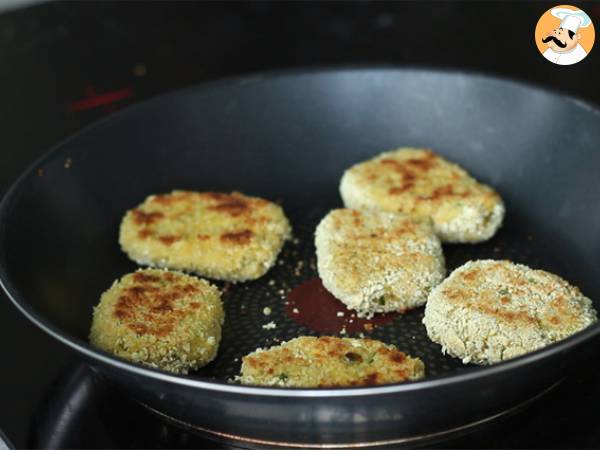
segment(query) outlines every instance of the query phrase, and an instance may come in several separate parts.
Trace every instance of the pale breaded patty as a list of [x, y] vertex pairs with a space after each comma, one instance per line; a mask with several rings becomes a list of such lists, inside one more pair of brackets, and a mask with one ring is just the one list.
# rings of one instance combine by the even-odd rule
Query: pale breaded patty
[[338, 209], [330, 212], [317, 226], [315, 237], [318, 272], [326, 289], [351, 309], [356, 310], [359, 316], [369, 317], [378, 312], [402, 311], [422, 305], [426, 300], [431, 289], [443, 280], [445, 273], [445, 264], [440, 241], [434, 232], [429, 218], [416, 219], [406, 214]]
[[121, 224], [119, 240], [122, 248], [130, 258], [140, 264], [190, 271], [210, 278], [232, 281], [243, 281], [259, 278], [273, 266], [285, 240], [290, 237], [291, 227], [281, 207], [264, 199], [247, 196], [237, 192], [229, 193], [175, 191], [169, 194], [149, 196], [141, 205], [127, 212]]
[[375, 340], [328, 337], [318, 337], [302, 336], [265, 350], [261, 348], [243, 358], [240, 381], [244, 384], [255, 385], [310, 388], [315, 387], [334, 387], [388, 384], [420, 379], [424, 377], [425, 366], [419, 358], [412, 358], [394, 347]]
[[458, 268], [430, 294], [425, 310], [424, 322], [430, 339], [442, 345], [442, 351], [462, 359], [464, 363], [492, 364], [536, 350], [565, 338], [583, 329], [596, 321], [597, 316], [590, 299], [586, 298], [578, 289], [556, 275], [508, 261], [480, 260], [469, 262]]
[[436, 232], [444, 242], [480, 242], [489, 239], [501, 225], [505, 210], [501, 197], [490, 187], [478, 182], [459, 166], [448, 161], [429, 150], [405, 148], [395, 150], [383, 153], [370, 160], [355, 165], [346, 171], [341, 179], [340, 190], [345, 206], [349, 208], [402, 212], [417, 216], [428, 216], [432, 218]]
[[95, 307], [90, 335], [90, 341], [94, 346], [123, 358], [153, 367], [177, 373], [186, 373], [190, 370], [204, 366], [216, 356], [221, 336], [224, 313], [218, 289], [206, 281], [186, 274], [157, 269], [146, 269], [125, 275], [102, 294], [99, 304]]

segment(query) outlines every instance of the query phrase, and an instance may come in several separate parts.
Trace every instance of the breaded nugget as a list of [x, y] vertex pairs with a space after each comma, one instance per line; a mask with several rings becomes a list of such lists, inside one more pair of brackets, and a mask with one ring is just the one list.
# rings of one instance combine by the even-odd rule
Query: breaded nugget
[[411, 358], [392, 345], [388, 345], [376, 340], [329, 337], [320, 337], [302, 336], [266, 350], [259, 349], [243, 358], [240, 381], [244, 384], [289, 387], [331, 387], [373, 385], [395, 383], [424, 378], [424, 363], [418, 358]]
[[449, 277], [431, 292], [425, 310], [424, 322], [430, 339], [442, 345], [442, 351], [462, 359], [464, 363], [492, 364], [536, 350], [563, 339], [594, 323], [597, 319], [591, 300], [582, 295], [581, 291], [556, 275], [508, 261], [479, 260], [468, 262], [454, 271]]
[[406, 214], [338, 209], [331, 212], [318, 224], [315, 235], [318, 272], [326, 289], [360, 316], [370, 317], [376, 312], [402, 311], [422, 305], [426, 300], [431, 289], [443, 280], [445, 273], [445, 264], [440, 239], [434, 234], [430, 218], [416, 219]]
[[130, 258], [140, 264], [190, 271], [210, 278], [231, 281], [243, 281], [259, 278], [273, 266], [285, 240], [290, 237], [291, 229], [283, 210], [276, 204], [257, 197], [249, 197], [237, 192], [229, 193], [175, 191], [169, 194], [150, 196], [140, 205], [126, 214], [121, 224], [119, 240], [122, 248]]
[[389, 211], [393, 212], [398, 211], [417, 216], [430, 216], [433, 220], [435, 231], [444, 242], [474, 243], [484, 241], [492, 237], [502, 223], [505, 210], [501, 197], [490, 187], [478, 182], [459, 166], [448, 161], [429, 150], [406, 148], [401, 148], [396, 150], [383, 153], [370, 160], [355, 165], [346, 171], [341, 179], [340, 190], [345, 206], [349, 208]]
[[224, 313], [218, 289], [206, 281], [182, 273], [156, 269], [146, 269], [125, 275], [102, 295], [99, 304], [95, 307], [90, 335], [90, 340], [93, 345], [117, 356], [153, 367], [177, 373], [183, 373], [204, 366], [216, 356], [221, 336]]

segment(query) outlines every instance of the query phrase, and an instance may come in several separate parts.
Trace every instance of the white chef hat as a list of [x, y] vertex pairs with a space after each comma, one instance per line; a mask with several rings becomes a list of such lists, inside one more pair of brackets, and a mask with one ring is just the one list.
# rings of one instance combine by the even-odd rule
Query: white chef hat
[[569, 30], [576, 33], [580, 27], [585, 28], [591, 24], [591, 19], [584, 11], [580, 10], [573, 10], [565, 8], [553, 8], [550, 13], [561, 20], [560, 27], [564, 29]]

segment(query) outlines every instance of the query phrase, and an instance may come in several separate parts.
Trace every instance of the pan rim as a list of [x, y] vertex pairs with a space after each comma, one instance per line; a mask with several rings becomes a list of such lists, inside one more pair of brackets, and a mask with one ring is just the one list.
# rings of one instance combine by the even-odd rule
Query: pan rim
[[[188, 387], [232, 394], [248, 394], [275, 397], [311, 397], [315, 398], [381, 395], [427, 389], [431, 389], [495, 375], [528, 365], [570, 349], [600, 334], [600, 323], [596, 323], [563, 340], [522, 356], [493, 365], [476, 367], [467, 371], [450, 374], [443, 374], [417, 381], [370, 387], [343, 387], [319, 389], [250, 386], [238, 385], [206, 377], [171, 374], [117, 358], [93, 347], [88, 343], [61, 330], [39, 314], [13, 284], [6, 269], [4, 253], [0, 251], [0, 285], [10, 300], [25, 317], [53, 338], [90, 359], [117, 369], [158, 380]], [[0, 244], [6, 234], [6, 221], [8, 206], [17, 194], [24, 181], [35, 174], [38, 168], [46, 162], [63, 156], [60, 151], [66, 144], [95, 129], [99, 129], [142, 108], [148, 103], [160, 101], [171, 96], [183, 95], [187, 92], [196, 91], [209, 92], [214, 89], [235, 85], [270, 82], [275, 79], [323, 73], [410, 72], [482, 79], [488, 82], [500, 83], [538, 91], [572, 103], [577, 107], [597, 115], [600, 121], [600, 109], [595, 105], [566, 93], [517, 79], [476, 71], [453, 68], [415, 65], [370, 64], [331, 65], [308, 67], [299, 67], [249, 73], [195, 84], [158, 95], [137, 103], [90, 124], [52, 147], [28, 166], [9, 188], [0, 202]]]

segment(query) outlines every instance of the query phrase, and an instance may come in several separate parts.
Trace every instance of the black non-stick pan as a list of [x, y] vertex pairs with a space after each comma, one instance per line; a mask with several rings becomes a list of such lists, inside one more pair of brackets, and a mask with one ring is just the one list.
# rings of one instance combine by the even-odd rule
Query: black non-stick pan
[[[42, 329], [86, 357], [97, 371], [159, 414], [186, 426], [249, 445], [326, 446], [410, 444], [468, 428], [508, 412], [545, 391], [570, 372], [580, 369], [577, 350], [600, 334], [597, 324], [556, 345], [492, 367], [474, 367], [442, 354], [439, 346], [430, 342], [421, 323], [423, 308], [399, 316], [367, 333], [424, 360], [428, 375], [423, 381], [387, 386], [322, 390], [246, 387], [228, 381], [239, 372], [240, 358], [247, 352], [304, 334], [323, 333], [294, 319], [285, 303], [288, 292], [315, 276], [313, 228], [329, 209], [342, 206], [337, 187], [344, 169], [379, 152], [401, 146], [429, 147], [461, 165], [500, 192], [508, 208], [504, 226], [492, 240], [478, 245], [446, 245], [444, 249], [449, 271], [468, 260], [482, 258], [508, 259], [557, 273], [579, 287], [600, 306], [600, 112], [580, 101], [519, 83], [471, 74], [409, 69], [365, 68], [265, 74], [208, 84], [162, 96], [115, 115], [68, 140], [32, 166], [5, 196], [0, 208], [0, 277], [3, 287], [19, 309]], [[183, 377], [121, 361], [89, 346], [87, 339], [94, 304], [115, 279], [137, 268], [120, 250], [117, 240], [121, 215], [151, 194], [175, 189], [238, 191], [281, 202], [293, 226], [296, 240], [287, 243], [276, 266], [257, 281], [223, 287], [226, 312], [224, 335], [217, 359], [206, 367]], [[265, 305], [273, 309], [270, 317], [263, 314]], [[262, 325], [274, 321], [276, 328], [264, 329]]]

